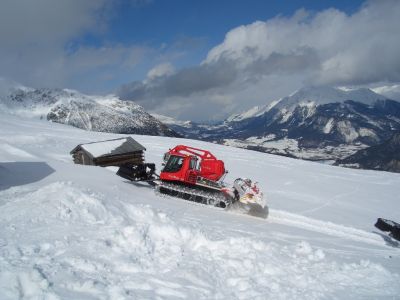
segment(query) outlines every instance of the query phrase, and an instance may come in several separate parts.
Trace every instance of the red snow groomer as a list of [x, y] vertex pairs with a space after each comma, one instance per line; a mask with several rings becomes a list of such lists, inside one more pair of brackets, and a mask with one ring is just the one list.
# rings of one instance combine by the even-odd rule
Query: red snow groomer
[[248, 179], [238, 178], [231, 187], [222, 181], [227, 173], [223, 161], [218, 159], [209, 151], [183, 145], [178, 145], [164, 154], [163, 168], [159, 176], [155, 174], [155, 164], [133, 165], [129, 164], [121, 166], [117, 173], [121, 177], [134, 181], [146, 181], [155, 186], [156, 190], [163, 194], [203, 204], [222, 208], [239, 210], [248, 214], [266, 218], [268, 214], [268, 209], [263, 198], [263, 193], [258, 189], [257, 184]]

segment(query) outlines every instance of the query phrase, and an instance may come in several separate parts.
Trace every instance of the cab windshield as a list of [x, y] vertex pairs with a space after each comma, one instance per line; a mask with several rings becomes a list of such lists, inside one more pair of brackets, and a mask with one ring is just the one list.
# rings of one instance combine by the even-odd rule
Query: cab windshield
[[180, 156], [171, 155], [168, 160], [163, 170], [163, 172], [167, 172], [172, 173], [177, 172], [181, 169], [183, 164], [184, 158]]

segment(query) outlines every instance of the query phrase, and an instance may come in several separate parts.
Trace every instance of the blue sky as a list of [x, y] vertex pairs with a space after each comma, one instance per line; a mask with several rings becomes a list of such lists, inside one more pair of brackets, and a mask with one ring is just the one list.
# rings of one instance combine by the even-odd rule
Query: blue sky
[[[115, 6], [106, 31], [99, 34], [87, 34], [77, 39], [75, 47], [82, 45], [88, 45], [98, 47], [110, 44], [139, 45], [158, 50], [160, 55], [176, 51], [182, 53], [174, 62], [177, 68], [200, 63], [212, 47], [222, 42], [226, 33], [235, 27], [252, 23], [259, 20], [264, 21], [277, 16], [290, 16], [298, 10], [303, 8], [312, 12], [317, 12], [325, 9], [336, 8], [349, 14], [354, 13], [362, 5], [363, 1], [355, 0], [318, 1], [314, 0], [269, 1], [261, 0], [219, 0], [215, 1], [162, 0], [122, 1]], [[144, 64], [143, 69], [139, 70], [131, 80], [145, 76], [146, 69], [150, 65]]]
[[394, 0], [341, 1], [293, 0], [289, 1], [233, 0], [206, 1], [162, 0], [73, 0], [65, 1], [43, 0], [3, 0], [0, 5], [0, 18], [2, 22], [0, 29], [0, 78], [33, 87], [52, 87], [69, 88], [88, 93], [117, 93], [121, 98], [137, 102], [149, 111], [182, 119], [203, 120], [216, 120], [258, 105], [264, 105], [305, 86], [315, 85], [348, 86], [400, 86], [400, 1]]
[[164, 43], [171, 44], [184, 37], [189, 38], [203, 38], [207, 49], [221, 42], [228, 31], [238, 26], [251, 23], [258, 20], [264, 21], [279, 15], [287, 16], [292, 14], [297, 10], [303, 8], [314, 11], [318, 11], [333, 7], [350, 14], [355, 12], [364, 1], [354, 0], [331, 1], [301, 0], [273, 1], [257, 0], [218, 0], [214, 1], [164, 0], [154, 0], [150, 1], [143, 1], [136, 4], [129, 1], [125, 1], [116, 7], [115, 17], [110, 21], [109, 32], [95, 39], [94, 43], [99, 45], [105, 40], [113, 42], [147, 44], [157, 47]]

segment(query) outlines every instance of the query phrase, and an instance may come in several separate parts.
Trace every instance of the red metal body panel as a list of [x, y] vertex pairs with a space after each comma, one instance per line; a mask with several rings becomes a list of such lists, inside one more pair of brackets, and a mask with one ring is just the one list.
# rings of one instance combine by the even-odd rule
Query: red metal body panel
[[179, 145], [168, 151], [169, 156], [165, 166], [160, 175], [160, 180], [171, 181], [178, 181], [190, 184], [195, 184], [199, 176], [213, 181], [217, 181], [225, 174], [225, 170], [223, 161], [219, 160], [212, 154], [208, 151], [183, 145]]

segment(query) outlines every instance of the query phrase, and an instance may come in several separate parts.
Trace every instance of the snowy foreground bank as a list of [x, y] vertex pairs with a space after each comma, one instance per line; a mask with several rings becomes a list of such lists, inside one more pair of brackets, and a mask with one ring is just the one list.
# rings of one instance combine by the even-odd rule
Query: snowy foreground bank
[[162, 154], [170, 147], [182, 143], [210, 150], [224, 161], [229, 172], [227, 182], [241, 176], [257, 180], [266, 194], [270, 210], [269, 219], [263, 220], [196, 205], [184, 201], [156, 195], [148, 185], [130, 183], [114, 174], [112, 169], [74, 165], [69, 153], [78, 143], [114, 138], [119, 135], [90, 132], [44, 121], [24, 120], [0, 113], [0, 299], [302, 299], [398, 299], [400, 292], [400, 244], [380, 234], [373, 226], [377, 216], [400, 221], [400, 174], [347, 169], [195, 141], [158, 137], [132, 136], [147, 148], [146, 161], [157, 163], [159, 170]]

